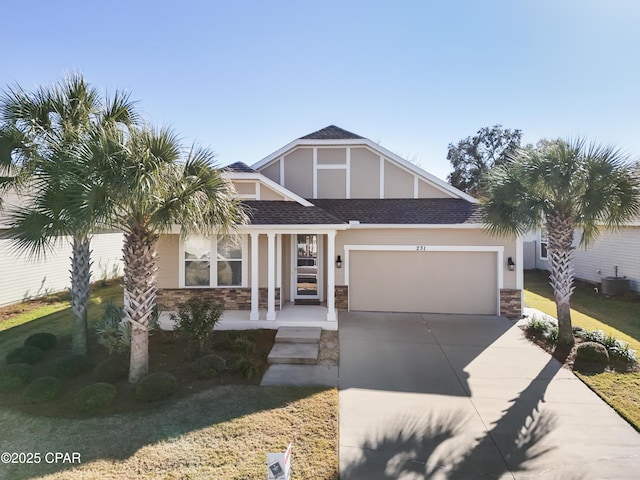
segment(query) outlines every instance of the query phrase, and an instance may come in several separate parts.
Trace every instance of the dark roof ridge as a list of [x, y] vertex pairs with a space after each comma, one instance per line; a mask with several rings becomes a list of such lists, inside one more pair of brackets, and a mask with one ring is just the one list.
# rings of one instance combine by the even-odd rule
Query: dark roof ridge
[[299, 138], [302, 140], [306, 139], [323, 140], [353, 139], [361, 139], [365, 138], [361, 136], [343, 129], [333, 124]]

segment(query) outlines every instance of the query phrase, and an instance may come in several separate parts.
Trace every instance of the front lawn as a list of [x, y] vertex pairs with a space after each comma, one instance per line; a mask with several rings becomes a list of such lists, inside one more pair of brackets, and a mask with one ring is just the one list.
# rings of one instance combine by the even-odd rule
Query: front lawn
[[[264, 364], [251, 379], [243, 379], [235, 372], [225, 372], [212, 378], [200, 379], [192, 372], [183, 339], [175, 338], [169, 333], [156, 332], [151, 338], [150, 363], [151, 371], [170, 371], [178, 378], [178, 390], [168, 399], [148, 404], [135, 401], [134, 388], [124, 378], [114, 383], [118, 393], [113, 404], [88, 415], [72, 408], [73, 398], [79, 389], [95, 381], [90, 371], [72, 379], [62, 378], [62, 395], [45, 403], [31, 405], [24, 401], [24, 388], [0, 394], [0, 444], [3, 452], [59, 453], [80, 454], [81, 464], [49, 463], [43, 457], [39, 463], [23, 464], [0, 464], [0, 478], [23, 479], [37, 478], [57, 479], [218, 478], [241, 479], [266, 477], [266, 453], [284, 451], [289, 442], [293, 443], [292, 467], [295, 477], [336, 480], [338, 469], [338, 396], [337, 389], [258, 387]], [[32, 367], [39, 376], [55, 374], [55, 363], [70, 351], [71, 310], [63, 304], [61, 310], [39, 314], [49, 301], [19, 307], [14, 315], [6, 315], [0, 323], [0, 366], [4, 366], [6, 353], [23, 344], [24, 339], [36, 332], [50, 332], [58, 336], [58, 346], [44, 352], [44, 359]], [[262, 362], [273, 339], [273, 330], [230, 334], [216, 332], [211, 347], [223, 356], [230, 345], [246, 346], [246, 341], [235, 341], [236, 337], [253, 340], [253, 356]], [[93, 291], [88, 321], [92, 326], [102, 315], [104, 305], [110, 300], [122, 303], [122, 288], [116, 284]], [[91, 364], [107, 357], [106, 350], [95, 343], [95, 334], [90, 326]]]
[[[571, 300], [573, 325], [589, 330], [597, 329], [612, 335], [621, 341], [629, 343], [630, 347], [640, 353], [640, 297], [632, 295], [622, 298], [609, 298], [595, 292], [593, 285], [577, 281], [575, 292]], [[640, 372], [628, 373], [608, 372], [587, 375], [576, 372], [578, 376], [592, 389], [633, 425], [640, 432]], [[556, 309], [551, 288], [548, 281], [548, 272], [536, 271], [526, 271], [524, 297], [525, 305], [539, 310], [556, 318]]]

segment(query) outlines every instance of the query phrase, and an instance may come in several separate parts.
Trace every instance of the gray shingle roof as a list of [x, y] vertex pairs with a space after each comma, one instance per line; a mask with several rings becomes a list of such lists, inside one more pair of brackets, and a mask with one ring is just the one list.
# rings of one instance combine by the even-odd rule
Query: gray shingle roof
[[270, 201], [248, 200], [241, 202], [247, 207], [250, 218], [250, 224], [255, 225], [293, 225], [297, 224], [312, 225], [332, 225], [344, 223], [342, 221], [322, 209], [315, 206], [311, 206], [307, 207], [292, 201]]
[[351, 132], [345, 130], [334, 125], [329, 125], [329, 126], [299, 138], [302, 139], [328, 140], [345, 139], [360, 139], [365, 138]]
[[315, 199], [309, 201], [347, 224], [350, 220], [356, 220], [363, 224], [476, 224], [482, 221], [479, 206], [462, 199], [437, 199]]
[[231, 164], [224, 167], [223, 166], [223, 170], [228, 171], [242, 173], [254, 173], [257, 171], [252, 168], [246, 164], [242, 162], [236, 162]]

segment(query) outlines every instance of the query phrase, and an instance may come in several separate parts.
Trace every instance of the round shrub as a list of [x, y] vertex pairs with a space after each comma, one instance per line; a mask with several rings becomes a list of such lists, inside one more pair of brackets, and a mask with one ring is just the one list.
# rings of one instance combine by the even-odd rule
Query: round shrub
[[574, 368], [581, 371], [596, 372], [604, 371], [609, 362], [609, 355], [605, 346], [596, 342], [586, 342], [579, 344], [576, 350], [576, 355], [574, 363]]
[[93, 373], [96, 380], [98, 382], [114, 383], [122, 379], [127, 377], [129, 368], [128, 362], [124, 358], [115, 356], [117, 357], [111, 357], [98, 364], [95, 368]]
[[197, 358], [192, 364], [191, 368], [193, 373], [195, 373], [198, 378], [208, 378], [213, 377], [225, 369], [225, 362], [223, 358], [215, 354], [210, 354]]
[[92, 369], [93, 366], [85, 355], [77, 354], [72, 354], [59, 360], [56, 366], [55, 372], [57, 377], [64, 378], [74, 378]]
[[34, 346], [23, 346], [15, 349], [8, 353], [5, 358], [7, 364], [26, 363], [31, 365], [38, 362], [42, 359], [43, 355], [43, 351], [39, 348]]
[[26, 363], [15, 363], [0, 368], [0, 393], [5, 393], [17, 390], [22, 385], [28, 381], [32, 374], [32, 366]]
[[41, 377], [34, 380], [26, 387], [24, 394], [27, 401], [31, 403], [42, 403], [56, 398], [62, 390], [62, 384], [58, 378], [50, 376], [44, 376], [46, 377]]
[[54, 334], [43, 332], [33, 334], [26, 339], [23, 346], [33, 346], [39, 348], [44, 351], [49, 350], [53, 348], [57, 345], [57, 338]]
[[117, 392], [115, 387], [109, 383], [101, 382], [86, 386], [77, 393], [74, 398], [74, 409], [84, 412], [91, 412], [107, 406], [113, 401], [116, 396]]
[[157, 372], [143, 377], [136, 386], [136, 399], [145, 402], [151, 402], [167, 398], [173, 394], [177, 388], [177, 382], [176, 377], [169, 373], [165, 372]]

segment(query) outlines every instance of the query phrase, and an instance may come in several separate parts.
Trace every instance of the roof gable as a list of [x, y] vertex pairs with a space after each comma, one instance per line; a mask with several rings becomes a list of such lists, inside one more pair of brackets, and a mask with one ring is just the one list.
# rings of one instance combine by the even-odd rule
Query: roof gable
[[[343, 165], [321, 165], [314, 163], [309, 159], [305, 159], [305, 166], [299, 166], [308, 170], [304, 188], [298, 188], [294, 185], [289, 185], [286, 174], [281, 167], [277, 173], [279, 163], [282, 167], [282, 160], [294, 151], [313, 150], [332, 148], [364, 147], [375, 153], [380, 159], [380, 163], [386, 162], [414, 177], [416, 184], [411, 184], [404, 198], [420, 197], [420, 182], [424, 182], [442, 193], [442, 196], [462, 199], [468, 202], [477, 203], [478, 201], [474, 198], [374, 142], [366, 138], [340, 128], [334, 125], [329, 126], [295, 140], [253, 165], [252, 168], [265, 174], [276, 182], [294, 191], [304, 198], [327, 198], [322, 195], [322, 187], [311, 192], [311, 185], [317, 185], [321, 176], [325, 179], [326, 185], [336, 185], [337, 179], [344, 184], [349, 182], [347, 174], [347, 179], [337, 178], [337, 169], [349, 169], [345, 160]], [[381, 179], [378, 198], [385, 198]], [[351, 178], [361, 179], [366, 178], [361, 175], [355, 175]], [[297, 167], [296, 175], [300, 178], [301, 173]], [[352, 198], [343, 192], [343, 198]], [[335, 187], [342, 190], [343, 186]], [[350, 189], [347, 185], [345, 190]], [[409, 182], [403, 180], [405, 184]]]

